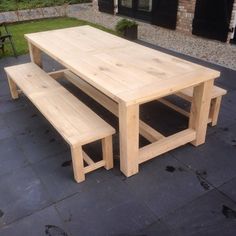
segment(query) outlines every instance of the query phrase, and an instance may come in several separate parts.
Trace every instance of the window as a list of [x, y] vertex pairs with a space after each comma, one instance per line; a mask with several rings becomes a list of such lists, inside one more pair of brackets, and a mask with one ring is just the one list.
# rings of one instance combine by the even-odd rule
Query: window
[[132, 7], [133, 3], [132, 5], [132, 0], [121, 0], [121, 6], [129, 8], [133, 8]]
[[138, 10], [142, 11], [151, 12], [152, 10], [152, 0], [139, 0], [138, 3]]

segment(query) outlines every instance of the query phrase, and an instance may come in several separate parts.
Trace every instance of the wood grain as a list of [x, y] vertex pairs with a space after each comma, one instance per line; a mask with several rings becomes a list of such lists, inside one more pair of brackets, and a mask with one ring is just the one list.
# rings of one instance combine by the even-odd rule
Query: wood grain
[[158, 98], [198, 84], [204, 81], [217, 78], [220, 74], [219, 72], [178, 58], [140, 45], [102, 31], [89, 26], [82, 26], [64, 29], [28, 34], [24, 37], [33, 45], [46, 53], [62, 64], [68, 69], [76, 74], [117, 102], [123, 101], [132, 104], [138, 103], [138, 104], [153, 100], [155, 97]]

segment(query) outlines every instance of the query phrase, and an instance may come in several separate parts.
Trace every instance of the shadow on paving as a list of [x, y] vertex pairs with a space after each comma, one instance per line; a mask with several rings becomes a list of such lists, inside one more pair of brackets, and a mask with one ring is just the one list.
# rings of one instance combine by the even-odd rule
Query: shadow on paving
[[[119, 170], [119, 146], [118, 133], [113, 137], [115, 166], [113, 170], [108, 171], [101, 169], [87, 175], [86, 181], [77, 185], [73, 180], [70, 151], [60, 136], [23, 95], [19, 101], [11, 101], [3, 67], [30, 61], [28, 55], [21, 56], [17, 59], [13, 58], [0, 59], [0, 236], [43, 235], [49, 236], [86, 235], [148, 236], [169, 235], [189, 236], [206, 235], [219, 235], [236, 236], [236, 91], [236, 71], [215, 65], [152, 45], [138, 41], [139, 43], [220, 71], [222, 76], [215, 83], [228, 90], [228, 94], [224, 97], [218, 125], [214, 127], [209, 127], [206, 143], [197, 148], [190, 145], [186, 145], [161, 156], [141, 165], [139, 174], [127, 179]], [[164, 134], [168, 135], [186, 128], [189, 122], [186, 118], [156, 101], [142, 106], [140, 112], [142, 119]], [[98, 113], [101, 117], [112, 125], [118, 130], [118, 120], [109, 112], [71, 84], [62, 79], [61, 83], [76, 96]], [[101, 157], [100, 144], [96, 142], [85, 146], [88, 153], [97, 160]], [[44, 67], [47, 71], [56, 70], [62, 68], [56, 62], [44, 55]], [[145, 139], [140, 138], [140, 147], [148, 143]]]

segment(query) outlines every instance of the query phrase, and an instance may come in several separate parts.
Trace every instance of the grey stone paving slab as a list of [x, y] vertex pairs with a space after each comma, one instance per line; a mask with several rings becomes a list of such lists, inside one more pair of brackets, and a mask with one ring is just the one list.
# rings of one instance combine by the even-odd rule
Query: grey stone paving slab
[[25, 145], [29, 144], [30, 142], [33, 144], [37, 144], [46, 145], [50, 143], [57, 142], [55, 141], [60, 142], [64, 140], [61, 137], [49, 123], [45, 125], [38, 128], [37, 127], [31, 130], [27, 130], [26, 132], [23, 132], [16, 136], [16, 138], [19, 144], [24, 146]]
[[235, 148], [235, 152], [236, 150], [236, 124], [233, 124], [235, 125], [224, 127], [225, 128], [220, 128], [214, 135], [216, 138], [229, 145]]
[[188, 121], [187, 121], [186, 117], [185, 117], [177, 112], [176, 112], [160, 103], [156, 101], [154, 101], [141, 106], [140, 113], [141, 118], [155, 129], [167, 136], [175, 133], [176, 132], [183, 130], [187, 128]]
[[0, 140], [0, 176], [7, 173], [12, 172], [19, 168], [27, 165], [28, 163], [27, 159], [25, 158], [24, 154], [20, 148], [16, 143], [16, 142], [15, 138], [10, 138], [6, 139]]
[[25, 54], [27, 55], [22, 55], [16, 58], [14, 57], [7, 57], [3, 59], [0, 60], [0, 80], [2, 81], [6, 81], [6, 74], [4, 70], [4, 66], [5, 67], [11, 66], [24, 63], [31, 61], [30, 60], [29, 54]]
[[8, 138], [12, 136], [12, 133], [10, 129], [6, 124], [6, 123], [0, 115], [0, 131], [1, 129], [0, 136], [0, 141], [3, 139]]
[[0, 79], [0, 95], [1, 93], [0, 97], [9, 96], [10, 96], [9, 89], [9, 87], [7, 81], [1, 81]]
[[175, 236], [174, 232], [163, 222], [160, 220], [158, 220], [144, 229], [143, 229], [135, 234], [129, 236]]
[[235, 103], [236, 99], [236, 91], [230, 91], [225, 97], [222, 104], [223, 104], [223, 107], [227, 108], [227, 109], [231, 116], [231, 118], [234, 122], [236, 125], [236, 107]]
[[29, 105], [25, 98], [24, 97], [20, 97], [22, 98], [17, 100], [13, 100], [9, 97], [11, 96], [10, 95], [6, 96], [0, 97], [0, 115], [4, 115], [6, 113], [11, 112], [22, 109], [27, 108]]
[[[215, 83], [218, 83], [218, 85], [230, 91], [230, 90], [234, 90], [235, 92], [236, 88], [235, 71], [236, 70], [227, 69], [229, 68], [220, 67], [221, 75], [221, 77], [215, 81], [217, 82]], [[218, 68], [217, 66], [216, 70]]]
[[27, 107], [27, 108], [19, 110], [12, 112], [5, 113], [3, 117], [6, 122], [8, 126], [12, 131], [13, 133], [17, 135], [31, 130], [37, 128], [47, 125], [48, 123], [37, 110], [30, 107]]
[[48, 192], [50, 196], [53, 201], [58, 201], [78, 192], [85, 192], [93, 188], [99, 188], [100, 183], [115, 177], [111, 171], [108, 171], [103, 168], [97, 170], [91, 173], [86, 175], [86, 181], [82, 183], [78, 184], [74, 181], [73, 172], [71, 164], [71, 155], [69, 151], [68, 152], [57, 155], [54, 157], [46, 159], [43, 161], [34, 164], [33, 167], [37, 175], [42, 181]]
[[236, 204], [236, 178], [233, 179], [223, 185], [219, 187], [219, 190], [231, 198]]
[[141, 202], [135, 200], [134, 196], [130, 192], [128, 186], [117, 178], [113, 177], [110, 181], [103, 182], [86, 191], [80, 193], [57, 204], [56, 206], [60, 214], [63, 218], [72, 235], [81, 235], [86, 236], [95, 235], [99, 236], [110, 235], [117, 235], [121, 234], [128, 235], [128, 234], [143, 228], [157, 220], [156, 216]]
[[228, 107], [229, 108], [234, 108], [231, 106], [235, 105], [236, 94], [236, 90], [232, 90], [234, 91], [229, 91], [225, 97], [224, 101], [224, 105]]
[[145, 202], [150, 209], [159, 217], [166, 215], [171, 212], [196, 198], [200, 196], [210, 189], [212, 188], [200, 178], [190, 171], [183, 165], [179, 162], [174, 159], [171, 155], [166, 154], [142, 165], [138, 174], [127, 179], [125, 182], [129, 187], [130, 190], [135, 194], [135, 198], [139, 199]]
[[30, 167], [25, 168], [17, 169], [13, 172], [9, 174], [2, 175], [0, 179], [0, 191], [1, 195], [0, 200], [0, 209], [4, 214], [1, 220], [3, 224], [8, 224], [16, 220], [26, 216], [49, 205], [51, 202], [46, 191], [41, 182], [37, 177]]
[[225, 107], [224, 104], [225, 104], [223, 100], [223, 102], [220, 110], [218, 121], [216, 128], [226, 128], [236, 123], [236, 114], [233, 110], [233, 106], [232, 108]]
[[54, 207], [49, 207], [45, 209], [35, 213], [18, 221], [6, 226], [2, 228], [0, 228], [0, 235], [3, 236], [58, 236], [68, 236], [70, 235], [66, 229], [64, 223], [60, 218], [57, 213], [57, 212]]
[[213, 190], [183, 207], [184, 208], [179, 209], [174, 213], [167, 216], [163, 220], [172, 230], [175, 236], [214, 236], [218, 235], [229, 236], [235, 236], [236, 230], [236, 204], [226, 197], [215, 190]]
[[42, 160], [48, 157], [58, 154], [67, 150], [68, 149], [67, 145], [61, 137], [54, 131], [52, 127], [51, 127], [49, 123], [48, 125], [42, 126], [39, 128], [26, 129], [22, 132], [16, 137], [17, 141], [21, 147], [26, 157], [29, 161], [30, 163], [34, 163]]
[[205, 144], [197, 147], [190, 145], [190, 144], [172, 151], [172, 155], [187, 166], [200, 173], [200, 175], [210, 183], [216, 187], [217, 187], [230, 180], [236, 176], [236, 149], [230, 145], [222, 141], [213, 135], [208, 136]]

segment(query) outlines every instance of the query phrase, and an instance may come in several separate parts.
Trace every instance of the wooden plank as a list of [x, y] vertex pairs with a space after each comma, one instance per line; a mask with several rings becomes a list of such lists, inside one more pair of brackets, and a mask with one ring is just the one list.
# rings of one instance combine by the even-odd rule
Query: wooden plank
[[102, 138], [109, 135], [114, 134], [115, 130], [87, 107], [83, 103], [79, 102], [76, 97], [71, 97], [69, 92], [61, 91], [53, 94], [49, 94], [45, 97], [38, 97], [36, 101], [34, 98], [34, 103], [35, 105], [47, 119], [59, 132], [65, 139], [69, 143], [73, 144], [78, 142], [81, 146], [88, 143]]
[[211, 104], [210, 113], [211, 125], [214, 126], [216, 125], [218, 120], [220, 109], [222, 98], [222, 96], [219, 96], [219, 97], [212, 99]]
[[[68, 143], [70, 144], [74, 174], [75, 181], [79, 183], [85, 180], [85, 173], [92, 171], [105, 165], [107, 170], [113, 167], [112, 137], [111, 135], [116, 131], [81, 102], [45, 72], [43, 72], [35, 63], [24, 64], [5, 68], [8, 77], [12, 95], [15, 99], [18, 96], [16, 84], [17, 83], [22, 91], [33, 103], [46, 118], [57, 130]], [[84, 152], [82, 150], [82, 145], [99, 139], [102, 139], [103, 156], [104, 160], [96, 163]], [[84, 168], [84, 159], [88, 166]]]
[[117, 116], [118, 116], [118, 104], [114, 101], [108, 97], [104, 94], [103, 94], [95, 88], [93, 87], [73, 73], [69, 71], [65, 71], [65, 73], [64, 74], [66, 79], [72, 83], [77, 87], [96, 101], [107, 109], [112, 113]]
[[196, 140], [191, 143], [196, 146], [203, 144], [205, 141], [207, 126], [210, 108], [211, 97], [211, 93], [213, 86], [214, 81], [210, 80], [199, 85], [194, 88], [193, 100], [192, 101], [190, 115], [189, 124], [189, 128], [192, 129], [196, 130]]
[[95, 163], [83, 150], [83, 154], [82, 152], [83, 155], [83, 158], [85, 162], [89, 165], [91, 165]]
[[105, 166], [105, 161], [103, 160], [100, 161], [95, 163], [91, 165], [84, 167], [84, 172], [85, 174], [95, 170], [104, 166]]
[[139, 150], [139, 163], [142, 163], [162, 154], [167, 152], [173, 149], [186, 144], [189, 142], [193, 141], [196, 137], [196, 132], [192, 129], [187, 129], [171, 136], [167, 137], [148, 145], [144, 147]]
[[105, 162], [105, 168], [108, 170], [112, 168], [113, 168], [113, 151], [112, 140], [112, 136], [109, 136], [102, 139], [102, 147], [103, 159]]
[[[196, 86], [200, 89], [195, 89], [189, 127], [195, 130], [197, 134], [196, 143], [198, 144], [204, 142], [207, 119], [203, 113], [207, 111], [209, 100], [205, 92], [208, 81], [212, 81], [221, 74], [217, 71], [207, 68], [137, 44], [88, 26], [70, 28], [30, 34], [25, 36], [28, 41], [36, 47], [50, 56], [98, 90], [103, 94], [115, 101], [119, 106], [120, 139], [121, 159], [121, 169], [127, 177], [138, 172], [138, 165], [137, 161], [138, 155], [139, 115], [139, 105], [153, 100], [161, 98], [187, 88]], [[113, 112], [117, 114], [117, 109], [112, 105]], [[198, 85], [205, 83], [204, 88]], [[103, 103], [110, 102], [109, 100]]]
[[75, 181], [79, 183], [85, 180], [85, 174], [83, 160], [82, 148], [79, 146], [74, 146], [76, 147], [71, 147], [72, 161], [74, 175]]
[[39, 68], [39, 67], [32, 63], [28, 63], [26, 64], [5, 68], [6, 71], [14, 81], [39, 110], [69, 144], [73, 145], [79, 143], [82, 145], [105, 137], [114, 133], [115, 131], [111, 126], [104, 121], [95, 113], [75, 97], [57, 82]]
[[[176, 94], [178, 96], [186, 100], [191, 102], [192, 101], [193, 93], [193, 87], [189, 87], [191, 88], [187, 88], [183, 90], [182, 90]], [[221, 96], [225, 95], [227, 92], [226, 90], [221, 88], [217, 86], [213, 86], [212, 92], [211, 94], [211, 98], [213, 99], [218, 97]]]
[[[63, 29], [29, 34], [25, 35], [26, 39], [32, 44], [49, 55], [77, 75], [81, 77], [93, 86], [117, 102], [125, 102], [129, 105], [143, 103], [177, 92], [182, 89], [197, 85], [205, 81], [217, 78], [220, 74], [219, 72], [175, 57], [120, 38], [89, 26], [82, 26]], [[60, 45], [64, 45], [63, 49]]]
[[57, 80], [63, 78], [64, 77], [64, 73], [68, 70], [66, 69], [61, 69], [63, 70], [53, 71], [48, 73], [48, 75], [52, 77], [52, 78]]
[[220, 73], [214, 71], [208, 70], [198, 70], [190, 72], [181, 75], [181, 81], [177, 80], [178, 75], [177, 77], [176, 75], [176, 80], [167, 79], [160, 84], [159, 82], [150, 84], [150, 85], [145, 86], [138, 89], [131, 89], [122, 93], [115, 95], [117, 96], [124, 102], [128, 105], [139, 104], [141, 104], [173, 94], [184, 88], [195, 86], [203, 82], [208, 78], [208, 80], [212, 80], [218, 77], [219, 77]]
[[17, 85], [26, 95], [31, 96], [37, 96], [37, 94], [39, 94], [43, 93], [45, 95], [48, 91], [52, 92], [51, 91], [62, 87], [60, 84], [53, 80], [53, 79], [37, 66], [33, 63], [29, 63], [21, 65], [17, 65], [10, 67], [6, 67], [5, 70], [15, 82]]
[[[85, 93], [91, 97], [100, 104], [107, 109], [116, 116], [118, 116], [118, 104], [114, 101], [93, 87], [83, 80], [73, 73], [69, 71], [65, 71], [65, 78], [72, 83], [77, 87], [83, 91]], [[151, 142], [156, 141], [164, 136], [158, 132], [144, 122], [140, 120], [139, 127], [140, 125], [140, 134], [149, 141]]]
[[140, 134], [149, 141], [152, 142], [154, 142], [160, 139], [166, 137], [160, 133], [144, 122], [140, 120], [139, 122], [139, 126]]
[[163, 99], [158, 99], [158, 101], [174, 110], [187, 117], [189, 117], [189, 112], [188, 112], [172, 103], [167, 100], [162, 98]]
[[139, 147], [139, 107], [138, 105], [134, 105], [126, 108], [125, 104], [119, 104], [119, 119], [120, 141], [120, 168], [123, 173], [128, 177], [138, 173], [139, 168], [138, 165], [138, 159], [137, 159]]
[[[190, 112], [188, 112], [172, 103], [165, 99], [159, 99], [158, 101], [162, 103], [172, 109], [187, 117], [190, 117]], [[208, 119], [208, 123], [211, 123], [212, 122], [212, 118], [210, 116]]]
[[13, 81], [9, 75], [7, 75], [8, 83], [9, 86], [12, 99], [17, 99], [19, 98], [19, 94], [18, 92], [16, 83]]

